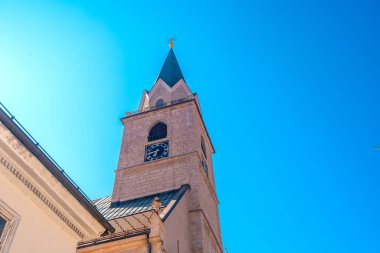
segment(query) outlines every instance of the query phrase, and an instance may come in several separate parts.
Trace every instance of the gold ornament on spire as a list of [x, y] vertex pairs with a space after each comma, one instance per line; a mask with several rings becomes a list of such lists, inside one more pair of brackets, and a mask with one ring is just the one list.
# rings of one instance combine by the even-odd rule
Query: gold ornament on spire
[[169, 43], [169, 47], [172, 48], [174, 47], [174, 43], [173, 42], [175, 39], [175, 37], [171, 37], [171, 39], [170, 37], [168, 41]]

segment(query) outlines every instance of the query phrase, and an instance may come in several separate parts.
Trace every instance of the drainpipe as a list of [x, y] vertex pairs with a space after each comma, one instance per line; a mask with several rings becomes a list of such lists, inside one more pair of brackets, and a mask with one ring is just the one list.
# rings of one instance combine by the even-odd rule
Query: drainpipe
[[152, 248], [149, 237], [150, 235], [150, 229], [148, 229], [146, 233], [146, 237], [148, 246], [148, 253], [151, 253], [151, 248]]

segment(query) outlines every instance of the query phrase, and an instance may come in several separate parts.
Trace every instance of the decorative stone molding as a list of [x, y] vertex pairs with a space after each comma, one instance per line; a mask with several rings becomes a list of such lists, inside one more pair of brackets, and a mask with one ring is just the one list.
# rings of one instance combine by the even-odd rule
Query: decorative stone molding
[[0, 199], [0, 217], [6, 221], [2, 234], [0, 234], [0, 253], [7, 253], [9, 250], [11, 244], [15, 235], [20, 219], [20, 215], [19, 215], [4, 202]]
[[[84, 239], [84, 233], [69, 220], [51, 201], [35, 186], [24, 176], [11, 164], [0, 154], [0, 164], [4, 165], [4, 167], [10, 171], [23, 185], [27, 187], [27, 189], [31, 191], [35, 197], [36, 197], [44, 204], [60, 219], [79, 236]], [[2, 253], [1, 250], [0, 253]]]
[[0, 136], [8, 146], [12, 148], [14, 151], [16, 153], [26, 161], [31, 161], [33, 156], [32, 155], [16, 137], [10, 132], [9, 131], [4, 124], [0, 121]]

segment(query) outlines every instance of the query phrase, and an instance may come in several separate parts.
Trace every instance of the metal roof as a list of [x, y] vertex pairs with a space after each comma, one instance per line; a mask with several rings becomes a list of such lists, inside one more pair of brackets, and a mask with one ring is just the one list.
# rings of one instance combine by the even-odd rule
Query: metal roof
[[173, 87], [178, 81], [182, 79], [184, 80], [181, 70], [175, 55], [173, 49], [171, 48], [164, 63], [157, 79], [162, 79], [165, 83], [171, 87]]
[[[158, 197], [162, 204], [161, 209], [165, 211], [165, 215], [162, 218], [165, 220], [178, 203], [184, 194], [189, 188], [189, 185], [183, 185], [177, 189], [159, 193], [134, 199], [126, 201], [120, 202], [111, 202], [112, 197], [110, 196], [95, 200], [93, 202], [95, 206], [99, 211], [107, 220], [111, 220], [132, 215], [135, 215], [144, 212], [152, 210], [152, 206], [151, 205], [155, 197]], [[165, 210], [168, 206], [170, 210]]]

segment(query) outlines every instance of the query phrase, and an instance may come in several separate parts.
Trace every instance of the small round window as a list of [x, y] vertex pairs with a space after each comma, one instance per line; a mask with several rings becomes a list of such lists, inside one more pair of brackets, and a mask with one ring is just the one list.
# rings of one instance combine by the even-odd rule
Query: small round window
[[161, 107], [165, 105], [163, 104], [165, 104], [163, 99], [158, 99], [156, 103], [156, 107]]

